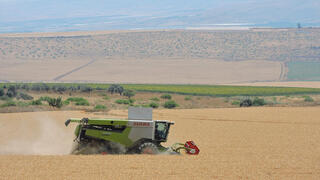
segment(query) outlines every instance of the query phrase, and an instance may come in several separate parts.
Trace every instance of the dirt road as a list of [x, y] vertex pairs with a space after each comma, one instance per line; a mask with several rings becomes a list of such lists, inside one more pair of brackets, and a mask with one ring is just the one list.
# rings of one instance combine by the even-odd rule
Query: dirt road
[[[177, 123], [172, 127], [167, 145], [177, 142], [183, 142], [187, 140], [194, 140], [199, 147], [201, 151], [199, 156], [168, 156], [162, 155], [154, 156], [142, 155], [76, 156], [66, 155], [72, 139], [72, 127], [64, 127], [63, 122], [69, 117], [98, 117], [107, 115], [95, 114], [90, 114], [82, 112], [46, 112], [24, 113], [0, 114], [0, 155], [0, 179], [10, 179], [14, 178], [21, 179], [320, 179], [320, 146], [319, 142], [320, 134], [320, 107], [306, 107], [304, 108], [249, 108], [174, 110], [156, 110], [153, 116], [157, 119], [171, 119]], [[108, 116], [119, 117], [126, 117], [126, 111], [111, 111]]]

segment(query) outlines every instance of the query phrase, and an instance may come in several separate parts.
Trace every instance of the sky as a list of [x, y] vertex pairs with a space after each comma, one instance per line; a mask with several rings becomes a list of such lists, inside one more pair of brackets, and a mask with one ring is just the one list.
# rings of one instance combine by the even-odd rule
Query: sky
[[[16, 28], [19, 25], [12, 23], [24, 22], [22, 23], [31, 22], [26, 25], [20, 25], [19, 29], [24, 29], [33, 28], [40, 28], [40, 26], [49, 27], [57, 26], [63, 29], [61, 24], [71, 22], [69, 28], [73, 27], [72, 23], [76, 18], [79, 25], [79, 18], [83, 18], [83, 24], [90, 24], [93, 20], [96, 28], [119, 28], [168, 27], [166, 26], [179, 27], [196, 26], [200, 24], [226, 24], [230, 23], [257, 24], [279, 24], [284, 26], [300, 22], [307, 25], [316, 26], [320, 24], [320, 0], [0, 0], [0, 33], [2, 28], [10, 31], [9, 25]], [[122, 20], [110, 19], [112, 16], [120, 18]], [[37, 21], [41, 21], [41, 23], [34, 23]], [[111, 25], [102, 25], [102, 23], [107, 24]], [[52, 21], [59, 19], [59, 21]], [[60, 22], [64, 19], [66, 21]]]

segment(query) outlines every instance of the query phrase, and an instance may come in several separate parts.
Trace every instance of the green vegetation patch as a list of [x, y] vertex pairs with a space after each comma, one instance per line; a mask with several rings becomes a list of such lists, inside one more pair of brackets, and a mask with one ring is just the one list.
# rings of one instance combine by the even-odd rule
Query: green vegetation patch
[[136, 101], [133, 99], [119, 99], [115, 101], [115, 103], [120, 104], [132, 104]]
[[[126, 84], [118, 87], [123, 87], [124, 89], [128, 89], [140, 92], [148, 92], [167, 93], [171, 93], [187, 95], [211, 96], [215, 96], [219, 97], [224, 96], [224, 97], [233, 96], [267, 96], [286, 95], [309, 94], [320, 94], [320, 88], [305, 88], [283, 87], [264, 87], [242, 86], [233, 86], [211, 85], [170, 85], [148, 84]], [[65, 83], [48, 83], [42, 86], [50, 89], [54, 86], [64, 86], [69, 89], [80, 89], [85, 86], [88, 89], [95, 89], [98, 87], [107, 89], [111, 84], [87, 84]], [[0, 85], [8, 87], [11, 85], [18, 85], [22, 87], [25, 84], [17, 83], [0, 83]], [[33, 84], [28, 84], [31, 88]]]
[[299, 81], [319, 81], [320, 79], [320, 62], [316, 62], [300, 61], [291, 61], [293, 62], [288, 62], [288, 74], [287, 76], [288, 80]]
[[10, 100], [6, 102], [5, 103], [0, 105], [0, 107], [4, 107], [17, 106], [17, 103], [14, 101]]
[[106, 108], [106, 106], [104, 105], [97, 105], [93, 108], [96, 110], [105, 110]]
[[308, 96], [303, 96], [305, 102], [314, 102], [314, 99], [312, 97]]
[[179, 106], [175, 101], [171, 100], [167, 101], [166, 101], [163, 106], [164, 107], [170, 109], [172, 109]]
[[65, 101], [72, 102], [76, 105], [79, 106], [88, 106], [90, 105], [88, 101], [88, 100], [85, 99], [81, 97], [71, 97], [69, 98]]
[[162, 97], [160, 98], [165, 99], [171, 99], [173, 97], [169, 94], [164, 94], [160, 96]]
[[151, 102], [149, 105], [149, 107], [156, 108], [160, 107], [159, 106], [159, 104], [155, 102]]

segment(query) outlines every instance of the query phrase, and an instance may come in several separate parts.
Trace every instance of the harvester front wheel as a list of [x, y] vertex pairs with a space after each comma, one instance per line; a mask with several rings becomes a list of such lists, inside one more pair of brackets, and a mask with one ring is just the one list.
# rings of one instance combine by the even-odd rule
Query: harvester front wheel
[[146, 142], [144, 143], [143, 143], [139, 146], [138, 151], [141, 154], [158, 154], [159, 152], [157, 145], [153, 144], [155, 143], [150, 142]]

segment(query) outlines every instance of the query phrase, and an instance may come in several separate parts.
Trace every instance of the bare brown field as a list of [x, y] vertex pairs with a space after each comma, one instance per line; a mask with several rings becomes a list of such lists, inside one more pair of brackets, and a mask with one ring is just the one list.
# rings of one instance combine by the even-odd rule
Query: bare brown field
[[103, 116], [126, 117], [126, 111], [120, 110], [111, 111], [107, 114], [93, 114], [75, 111], [55, 112], [18, 113], [0, 114], [0, 169], [1, 179], [134, 179], [320, 179], [320, 157], [319, 153], [320, 147], [318, 141], [320, 136], [319, 123], [320, 107], [299, 108], [239, 108], [176, 110], [155, 110], [155, 119], [171, 119], [177, 123], [172, 127], [167, 145], [177, 142], [183, 142], [190, 139], [196, 142], [201, 151], [199, 156], [167, 156], [163, 155], [153, 156], [143, 155], [77, 156], [65, 155], [72, 139], [72, 127], [63, 127], [64, 120], [70, 117], [82, 117]]
[[1, 62], [0, 71], [0, 80], [15, 81], [46, 81], [52, 82], [56, 81], [63, 82], [92, 82], [115, 83], [136, 83], [141, 84], [145, 83], [170, 84], [211, 84], [224, 83], [247, 82], [259, 80], [264, 81], [274, 81], [279, 80], [282, 69], [280, 62], [264, 61], [247, 61], [231, 62], [208, 60], [170, 60], [166, 59], [156, 60], [157, 59], [137, 60], [130, 59], [124, 60], [96, 60], [87, 65], [92, 59], [87, 60], [71, 60], [49, 61], [5, 61]]

